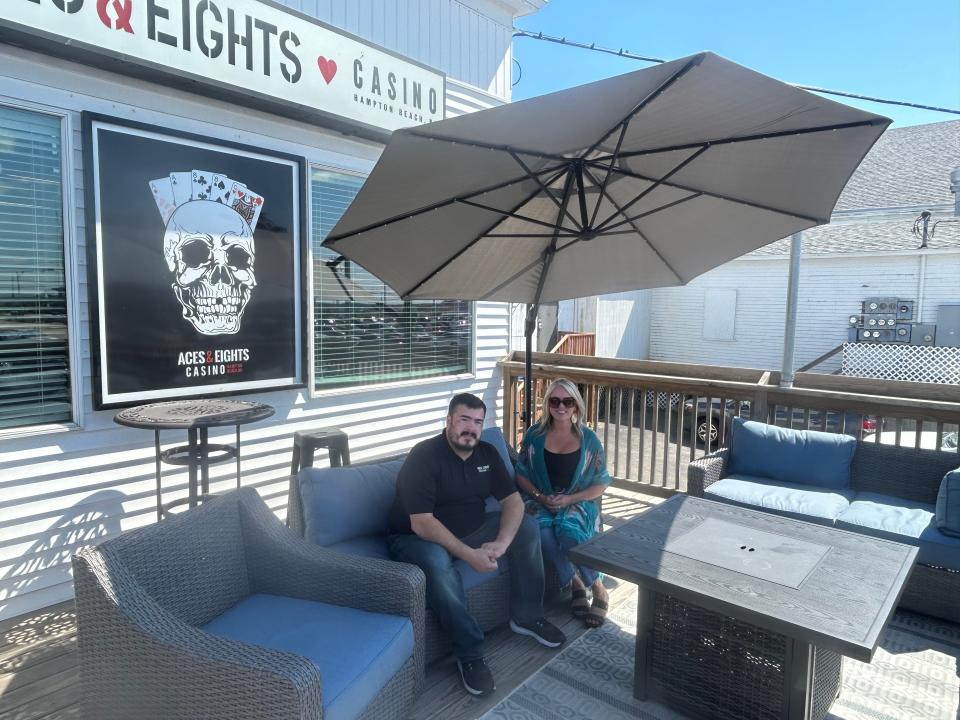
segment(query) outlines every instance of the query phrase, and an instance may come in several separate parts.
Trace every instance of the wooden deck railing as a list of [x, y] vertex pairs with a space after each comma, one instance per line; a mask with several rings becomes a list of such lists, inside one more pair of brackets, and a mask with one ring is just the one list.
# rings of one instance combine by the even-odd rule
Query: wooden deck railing
[[560, 331], [560, 339], [550, 352], [553, 353], [570, 355], [591, 356], [595, 356], [596, 340], [596, 333], [579, 333]]
[[[957, 451], [955, 439], [960, 427], [960, 387], [797, 372], [793, 388], [779, 388], [780, 372], [703, 365], [623, 360], [534, 352], [532, 369], [538, 392], [553, 378], [565, 377], [577, 383], [587, 404], [587, 421], [604, 442], [609, 469], [618, 485], [666, 495], [686, 490], [686, 468], [690, 461], [725, 445], [733, 418], [739, 415], [783, 426], [846, 433], [861, 439]], [[520, 438], [524, 355], [517, 351], [499, 362], [504, 378], [504, 436]], [[534, 401], [536, 416], [541, 398]]]

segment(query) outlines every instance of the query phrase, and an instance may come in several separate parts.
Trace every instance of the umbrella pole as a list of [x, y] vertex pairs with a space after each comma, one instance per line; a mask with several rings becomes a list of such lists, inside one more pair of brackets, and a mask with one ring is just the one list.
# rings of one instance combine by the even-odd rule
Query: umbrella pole
[[522, 418], [524, 425], [524, 431], [528, 430], [532, 423], [532, 412], [534, 385], [532, 374], [532, 336], [536, 324], [537, 304], [528, 304], [525, 325], [525, 345], [524, 408]]

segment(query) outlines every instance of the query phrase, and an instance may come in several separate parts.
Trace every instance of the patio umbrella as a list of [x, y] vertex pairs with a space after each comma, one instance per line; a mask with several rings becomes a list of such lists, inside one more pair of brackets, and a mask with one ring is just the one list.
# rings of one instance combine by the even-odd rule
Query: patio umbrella
[[[680, 285], [738, 256], [793, 233], [826, 222], [845, 183], [891, 120], [808, 93], [707, 52], [548, 95], [395, 132], [370, 176], [323, 244], [377, 275], [402, 297], [527, 302], [526, 379], [530, 379], [531, 337], [538, 303], [633, 289]], [[530, 392], [526, 394], [525, 422], [530, 422]]]

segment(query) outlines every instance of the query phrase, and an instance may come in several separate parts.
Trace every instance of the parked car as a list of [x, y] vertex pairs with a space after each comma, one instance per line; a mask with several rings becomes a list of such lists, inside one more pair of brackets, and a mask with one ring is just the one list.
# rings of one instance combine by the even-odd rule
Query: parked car
[[[920, 449], [938, 449], [942, 451], [957, 453], [960, 442], [957, 432], [945, 432], [941, 435], [939, 449], [937, 445], [937, 432], [932, 430], [921, 430], [920, 435]], [[916, 431], [909, 431], [905, 430], [900, 433], [899, 445], [903, 447], [916, 447]], [[881, 431], [879, 440], [880, 444], [897, 445], [897, 433], [893, 431]], [[876, 442], [876, 432], [864, 436], [863, 441], [868, 442]]]
[[[693, 429], [698, 445], [706, 445], [708, 435], [711, 449], [725, 444], [731, 431], [733, 417], [751, 418], [751, 404], [749, 400], [711, 398], [709, 413], [707, 407], [707, 398], [702, 396], [694, 400], [691, 396], [683, 401], [683, 431], [685, 436]], [[859, 438], [876, 430], [876, 420], [874, 416], [848, 412], [826, 411], [811, 409], [809, 415], [809, 429], [837, 432], [843, 430]], [[648, 390], [638, 391], [634, 401], [635, 418], [640, 407], [645, 407], [648, 414], [654, 412], [664, 414], [669, 406], [673, 418], [683, 397], [681, 393]], [[787, 408], [777, 406], [775, 423], [781, 426], [799, 428], [807, 427], [807, 414], [803, 408], [793, 408], [790, 414]], [[598, 414], [602, 421], [606, 410], [605, 395], [606, 388], [600, 388]], [[622, 394], [624, 405], [620, 415], [622, 423], [627, 421], [629, 393]], [[616, 417], [615, 409], [611, 408], [612, 419]]]

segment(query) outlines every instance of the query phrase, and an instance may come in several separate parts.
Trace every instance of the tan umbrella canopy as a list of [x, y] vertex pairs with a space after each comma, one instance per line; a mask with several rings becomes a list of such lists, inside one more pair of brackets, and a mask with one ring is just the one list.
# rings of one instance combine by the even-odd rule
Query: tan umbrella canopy
[[[844, 184], [891, 120], [805, 92], [708, 52], [536, 98], [395, 132], [366, 183], [323, 244], [380, 277], [404, 299], [433, 298], [522, 302], [530, 304], [627, 290], [684, 284], [716, 266], [790, 234], [827, 222]], [[528, 314], [528, 358], [533, 313]]]

